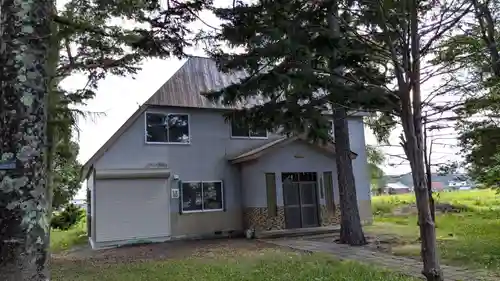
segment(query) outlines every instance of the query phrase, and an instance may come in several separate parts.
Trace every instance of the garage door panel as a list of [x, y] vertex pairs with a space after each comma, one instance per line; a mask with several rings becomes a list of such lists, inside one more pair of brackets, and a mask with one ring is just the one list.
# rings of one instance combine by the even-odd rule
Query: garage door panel
[[96, 241], [100, 242], [120, 240], [143, 239], [166, 236], [170, 236], [170, 207], [169, 202], [170, 198], [166, 180], [158, 179], [128, 179], [124, 180], [97, 180], [96, 185]]

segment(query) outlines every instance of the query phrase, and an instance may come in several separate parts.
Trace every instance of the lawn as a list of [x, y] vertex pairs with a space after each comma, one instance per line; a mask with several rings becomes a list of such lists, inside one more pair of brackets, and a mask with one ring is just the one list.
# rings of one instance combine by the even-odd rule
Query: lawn
[[188, 281], [192, 280], [219, 281], [233, 280], [304, 281], [342, 281], [346, 280], [355, 281], [418, 281], [412, 278], [371, 266], [352, 262], [342, 262], [322, 254], [308, 254], [295, 252], [253, 240], [238, 239], [207, 241], [195, 241], [188, 243], [166, 243], [120, 248], [102, 251], [76, 255], [72, 257], [58, 252], [86, 242], [85, 221], [81, 221], [78, 225], [67, 231], [51, 231], [51, 249], [54, 254], [51, 265], [52, 273], [52, 280], [91, 281]]
[[88, 242], [86, 230], [87, 227], [85, 218], [80, 221], [80, 222], [68, 230], [66, 231], [56, 230], [52, 229], [50, 236], [50, 246], [51, 252], [56, 253], [70, 248], [75, 246], [84, 244]]
[[304, 281], [342, 281], [346, 280], [355, 281], [418, 281], [398, 274], [386, 272], [375, 268], [351, 262], [340, 262], [323, 255], [313, 255], [288, 252], [268, 252], [264, 251], [254, 255], [241, 256], [236, 258], [232, 258], [221, 256], [210, 258], [187, 258], [174, 260], [156, 261], [133, 263], [102, 265], [79, 263], [66, 264], [54, 263], [52, 276], [53, 280], [94, 281], [177, 281], [203, 280], [208, 281], [244, 280], [289, 281], [299, 280]]
[[[439, 250], [443, 261], [449, 264], [461, 265], [476, 268], [489, 269], [500, 275], [500, 236], [498, 232], [500, 228], [500, 196], [490, 190], [483, 190], [479, 191], [464, 191], [441, 193], [436, 196], [438, 202], [444, 202], [456, 205], [464, 205], [468, 208], [466, 212], [438, 215], [436, 220]], [[398, 255], [418, 257], [420, 249], [418, 241], [418, 232], [417, 219], [415, 215], [397, 216], [392, 213], [393, 208], [414, 202], [414, 194], [409, 195], [383, 196], [373, 198], [373, 207], [375, 215], [375, 221], [374, 225], [366, 228], [368, 233], [382, 235], [397, 235], [399, 239], [391, 239], [392, 247], [391, 252]]]

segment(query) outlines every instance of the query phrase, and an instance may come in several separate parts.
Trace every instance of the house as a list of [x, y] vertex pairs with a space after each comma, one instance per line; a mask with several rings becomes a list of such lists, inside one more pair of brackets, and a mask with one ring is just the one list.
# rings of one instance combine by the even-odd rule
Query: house
[[85, 199], [74, 199], [70, 201], [71, 203], [72, 204], [73, 204], [79, 207], [79, 208], [86, 209], [87, 205], [87, 203]]
[[[431, 184], [433, 191], [437, 192], [459, 190], [469, 190], [473, 188], [475, 184], [469, 179], [467, 175], [463, 174], [446, 174], [432, 173], [431, 177], [433, 182]], [[413, 188], [413, 181], [411, 172], [406, 174], [386, 176], [386, 180], [389, 182], [399, 182], [412, 188]]]
[[383, 192], [387, 194], [401, 194], [408, 193], [412, 192], [412, 189], [408, 186], [399, 182], [396, 182], [392, 183], [388, 183], [384, 186], [384, 190]]
[[[222, 113], [235, 109], [208, 100], [200, 93], [236, 82], [239, 74], [223, 74], [217, 70], [215, 62], [207, 58], [190, 57], [176, 73], [133, 114], [105, 144], [84, 164], [83, 173], [87, 184], [89, 241], [94, 249], [138, 242], [153, 242], [181, 239], [201, 238], [243, 232], [249, 229], [258, 233], [273, 230], [320, 227], [339, 224], [339, 196], [333, 144], [318, 145], [299, 136], [289, 137], [261, 130], [250, 131], [236, 122], [227, 123]], [[372, 222], [369, 181], [365, 145], [363, 114], [352, 114], [348, 121], [350, 133], [353, 163], [360, 214], [364, 223]]]

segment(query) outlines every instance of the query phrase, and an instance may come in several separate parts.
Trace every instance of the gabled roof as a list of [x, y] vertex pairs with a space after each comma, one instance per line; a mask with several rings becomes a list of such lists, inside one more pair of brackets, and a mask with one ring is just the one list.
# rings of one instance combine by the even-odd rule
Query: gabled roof
[[142, 114], [149, 106], [174, 106], [183, 107], [206, 108], [232, 109], [243, 106], [259, 103], [257, 99], [254, 101], [242, 102], [237, 105], [231, 107], [212, 102], [200, 93], [222, 88], [238, 82], [242, 78], [246, 77], [246, 73], [242, 71], [229, 74], [224, 73], [218, 70], [215, 61], [209, 58], [193, 56], [188, 58], [186, 62], [140, 107], [82, 167], [82, 177], [86, 178], [91, 168], [94, 164]]
[[[239, 82], [243, 79], [249, 77], [249, 73], [243, 70], [224, 73], [218, 69], [216, 61], [208, 57], [191, 56], [187, 60], [174, 75], [163, 84], [145, 103], [146, 105], [161, 106], [172, 106], [202, 108], [231, 109], [250, 107], [258, 104], [262, 104], [267, 100], [263, 97], [250, 97], [244, 100], [239, 101], [233, 105], [225, 105], [219, 102], [215, 102], [211, 101], [202, 94], [211, 91], [218, 90]], [[368, 112], [354, 111], [348, 115], [357, 116], [368, 116]], [[324, 114], [331, 114], [331, 111], [327, 110]]]
[[[248, 76], [244, 71], [228, 73], [224, 73], [218, 70], [216, 62], [211, 58], [192, 56], [187, 59], [187, 61], [138, 109], [82, 167], [82, 177], [86, 178], [93, 165], [143, 113], [149, 106], [170, 106], [200, 108], [225, 109], [233, 109], [245, 107], [263, 103], [262, 99], [258, 97], [239, 102], [232, 106], [227, 106], [217, 102], [213, 102], [201, 94], [202, 93], [223, 88], [235, 83]], [[354, 112], [352, 116], [365, 116], [367, 113], [359, 112]]]
[[251, 105], [259, 104], [261, 99], [251, 99], [239, 103], [234, 106], [227, 106], [217, 102], [213, 102], [200, 93], [211, 91], [218, 90], [239, 82], [242, 78], [249, 77], [245, 71], [240, 71], [229, 73], [224, 73], [218, 70], [216, 62], [211, 58], [192, 56], [182, 65], [180, 69], [153, 94], [144, 104], [159, 106], [173, 106], [203, 108], [210, 108], [229, 109]]
[[[305, 137], [301, 135], [302, 136], [284, 137], [271, 141], [260, 146], [237, 155], [229, 158], [229, 161], [233, 164], [235, 164], [257, 159], [275, 149], [291, 143], [295, 141], [302, 141], [319, 149], [324, 152], [335, 155], [335, 147], [333, 142], [322, 144], [318, 142], [313, 142], [309, 140]], [[357, 156], [357, 154], [351, 151], [350, 159], [355, 159]]]

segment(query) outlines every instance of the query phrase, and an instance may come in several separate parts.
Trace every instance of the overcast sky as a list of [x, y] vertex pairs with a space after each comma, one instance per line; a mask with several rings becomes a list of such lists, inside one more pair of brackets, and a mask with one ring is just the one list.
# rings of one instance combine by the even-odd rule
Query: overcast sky
[[[173, 59], [159, 60], [155, 59], [145, 61], [142, 66], [142, 70], [134, 77], [108, 77], [99, 84], [97, 97], [89, 102], [83, 109], [104, 114], [94, 119], [80, 119], [78, 125], [80, 130], [77, 139], [81, 148], [78, 159], [81, 163], [85, 163], [111, 136], [132, 114], [146, 100], [181, 66], [184, 61]], [[409, 166], [396, 156], [389, 158], [383, 168], [386, 173], [393, 174], [405, 173], [410, 171]], [[451, 159], [458, 159], [457, 150], [449, 146], [436, 145], [434, 157], [435, 162], [445, 162]], [[63, 87], [70, 88], [82, 87], [86, 80], [83, 76], [76, 75], [63, 81]], [[208, 13], [203, 13], [201, 17], [204, 21], [213, 26], [217, 26], [219, 22], [214, 16]], [[397, 147], [381, 147], [386, 154], [397, 155], [402, 155], [402, 150]], [[366, 139], [367, 144], [377, 145], [375, 137], [369, 129], [365, 129]], [[401, 130], [395, 130], [391, 136], [391, 143], [397, 144]], [[423, 87], [424, 93], [439, 81], [430, 81]], [[215, 0], [216, 5], [229, 5], [233, 0]], [[189, 50], [192, 55], [204, 55], [203, 51], [197, 48]], [[199, 22], [193, 24], [193, 29], [208, 28], [203, 23]], [[86, 198], [83, 188], [75, 198]], [[439, 142], [447, 144], [453, 144], [454, 140], [444, 139]], [[57, 4], [62, 5], [64, 1], [59, 0]], [[451, 136], [454, 132], [446, 132]], [[399, 164], [394, 166], [389, 164]]]

